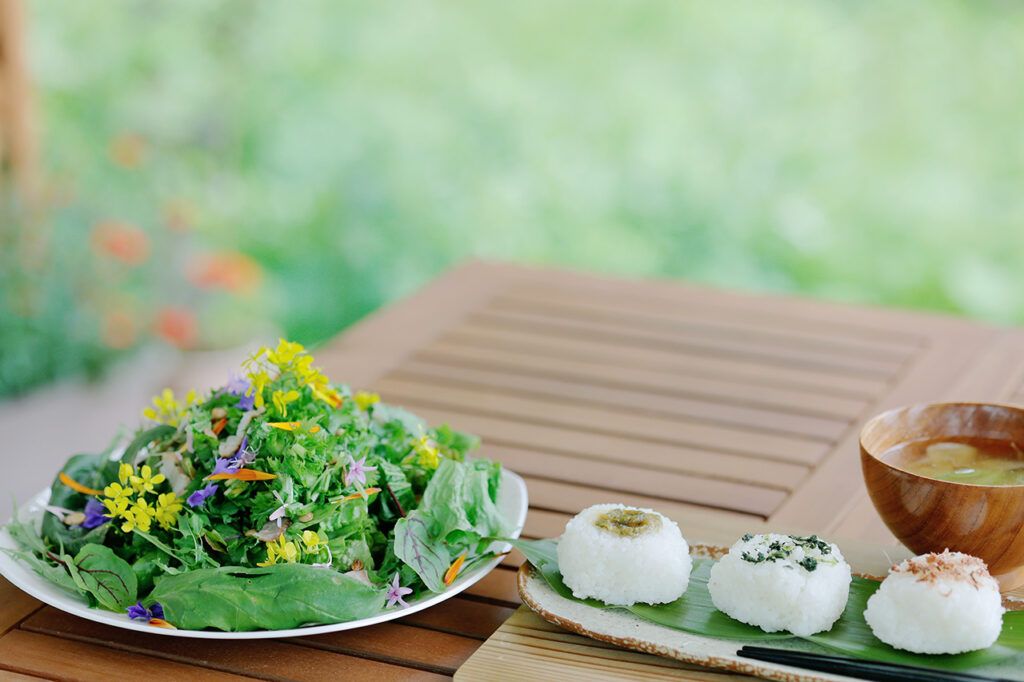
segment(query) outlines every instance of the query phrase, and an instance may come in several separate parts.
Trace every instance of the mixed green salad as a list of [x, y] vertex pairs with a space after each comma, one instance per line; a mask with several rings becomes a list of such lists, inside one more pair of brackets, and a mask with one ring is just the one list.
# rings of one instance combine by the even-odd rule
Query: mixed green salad
[[407, 411], [381, 403], [376, 395], [329, 383], [301, 345], [282, 340], [275, 349], [260, 348], [224, 386], [202, 396], [191, 391], [181, 402], [167, 389], [143, 412], [148, 422], [121, 451], [72, 456], [55, 480], [39, 530], [15, 517], [6, 527], [21, 549], [8, 551], [52, 583], [88, 599], [92, 606], [120, 612], [160, 627], [235, 631], [288, 628], [361, 619], [407, 605], [406, 599], [444, 591], [460, 572], [494, 557], [486, 548], [515, 529], [497, 507], [501, 465], [467, 456], [479, 439], [442, 426], [432, 429]]

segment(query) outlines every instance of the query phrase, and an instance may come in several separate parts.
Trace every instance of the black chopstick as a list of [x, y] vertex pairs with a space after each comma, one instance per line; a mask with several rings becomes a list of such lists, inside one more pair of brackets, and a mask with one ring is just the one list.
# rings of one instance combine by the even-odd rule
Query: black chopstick
[[736, 654], [741, 657], [793, 666], [813, 670], [880, 682], [957, 682], [961, 681], [1012, 682], [1003, 678], [988, 677], [897, 663], [891, 663], [840, 656], [753, 646], [744, 646]]

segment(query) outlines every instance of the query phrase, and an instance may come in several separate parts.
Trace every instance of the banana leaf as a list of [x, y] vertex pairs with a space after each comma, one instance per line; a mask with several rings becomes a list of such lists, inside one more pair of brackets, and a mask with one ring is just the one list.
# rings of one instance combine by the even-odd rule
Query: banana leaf
[[[958, 671], [1000, 663], [1024, 655], [1024, 610], [1004, 613], [1002, 634], [994, 645], [986, 649], [957, 655], [925, 655], [898, 650], [882, 642], [875, 637], [863, 617], [866, 601], [881, 585], [876, 581], [855, 577], [851, 583], [850, 596], [845, 610], [831, 630], [803, 638], [799, 638], [852, 657]], [[714, 560], [695, 556], [689, 585], [685, 594], [674, 602], [658, 605], [636, 604], [625, 609], [636, 616], [662, 626], [708, 637], [744, 641], [766, 641], [796, 638], [788, 633], [769, 633], [735, 620], [714, 608], [706, 585]], [[519, 540], [512, 542], [538, 570], [550, 587], [562, 597], [597, 608], [614, 608], [597, 600], [576, 598], [564, 583], [557, 566], [557, 543], [552, 540], [527, 541]]]

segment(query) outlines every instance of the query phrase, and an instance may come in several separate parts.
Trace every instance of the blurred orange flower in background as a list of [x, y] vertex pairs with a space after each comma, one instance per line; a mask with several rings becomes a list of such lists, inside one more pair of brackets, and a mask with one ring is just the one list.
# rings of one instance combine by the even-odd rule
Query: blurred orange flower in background
[[236, 294], [251, 292], [258, 287], [262, 279], [262, 269], [256, 261], [244, 254], [232, 251], [223, 251], [214, 253], [200, 254], [189, 267], [187, 275], [190, 282], [200, 288], [221, 288]]
[[194, 314], [188, 309], [182, 306], [166, 305], [159, 310], [155, 321], [155, 334], [168, 343], [182, 349], [187, 349], [195, 346], [199, 336], [199, 324]]
[[146, 139], [135, 133], [126, 132], [118, 134], [111, 139], [108, 148], [108, 154], [112, 162], [123, 169], [132, 170], [141, 165], [147, 150]]
[[164, 220], [168, 228], [172, 231], [180, 233], [186, 232], [194, 225], [195, 221], [196, 207], [190, 202], [184, 199], [173, 199], [164, 204], [162, 211]]
[[150, 252], [150, 242], [147, 234], [138, 227], [129, 223], [110, 221], [101, 221], [94, 226], [92, 233], [92, 247], [95, 252], [101, 255], [110, 257], [130, 266], [136, 266], [146, 262]]
[[138, 331], [135, 319], [126, 310], [114, 310], [105, 314], [102, 320], [101, 335], [102, 340], [108, 347], [116, 349], [125, 349], [131, 347], [136, 342]]

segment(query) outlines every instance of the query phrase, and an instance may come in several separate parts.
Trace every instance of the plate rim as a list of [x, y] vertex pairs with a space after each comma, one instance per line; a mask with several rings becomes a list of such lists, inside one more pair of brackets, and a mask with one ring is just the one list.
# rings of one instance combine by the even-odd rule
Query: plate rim
[[[458, 595], [485, 577], [501, 563], [503, 556], [499, 555], [475, 569], [458, 577], [444, 592], [410, 602], [408, 607], [395, 609], [366, 618], [336, 623], [313, 625], [298, 628], [234, 632], [159, 628], [128, 618], [127, 614], [89, 607], [84, 598], [80, 598], [56, 586], [37, 574], [20, 560], [0, 550], [0, 574], [19, 589], [42, 602], [66, 613], [102, 624], [145, 633], [176, 637], [231, 640], [300, 637], [366, 627], [393, 620], [424, 610]], [[499, 489], [498, 507], [513, 516], [514, 530], [507, 535], [514, 540], [522, 533], [529, 507], [528, 491], [524, 478], [502, 466], [502, 480]], [[19, 520], [35, 523], [41, 518], [51, 490], [47, 487], [35, 495], [25, 504], [17, 508]], [[0, 528], [0, 548], [19, 549], [4, 523]], [[510, 543], [493, 543], [501, 553], [511, 549]]]

